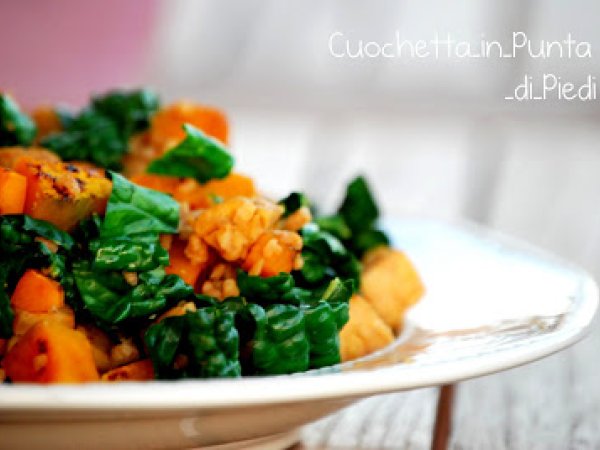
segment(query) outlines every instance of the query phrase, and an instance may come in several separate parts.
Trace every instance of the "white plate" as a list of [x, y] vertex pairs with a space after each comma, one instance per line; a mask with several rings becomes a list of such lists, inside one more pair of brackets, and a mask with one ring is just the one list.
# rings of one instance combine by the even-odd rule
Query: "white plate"
[[0, 445], [9, 448], [83, 448], [184, 448], [225, 444], [236, 442], [245, 449], [254, 444], [258, 448], [287, 445], [291, 438], [284, 433], [369, 395], [449, 383], [506, 369], [544, 357], [577, 341], [589, 327], [598, 305], [598, 290], [592, 278], [581, 269], [528, 245], [473, 225], [452, 225], [424, 220], [403, 220], [386, 223], [395, 245], [408, 253], [422, 276], [427, 289], [426, 296], [408, 315], [404, 332], [390, 347], [367, 358], [326, 369], [290, 376], [251, 378], [231, 380], [192, 380], [111, 385], [51, 386], [0, 385]]

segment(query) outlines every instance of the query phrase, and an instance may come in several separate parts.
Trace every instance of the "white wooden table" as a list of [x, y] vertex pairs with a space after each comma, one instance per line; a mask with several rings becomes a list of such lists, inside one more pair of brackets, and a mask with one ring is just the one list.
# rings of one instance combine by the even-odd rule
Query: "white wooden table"
[[[598, 276], [600, 269], [600, 209], [597, 202], [600, 189], [600, 123], [599, 117], [505, 116], [420, 116], [412, 114], [378, 117], [355, 111], [320, 116], [246, 111], [234, 111], [234, 143], [241, 169], [257, 176], [264, 190], [280, 195], [299, 186], [326, 208], [334, 205], [346, 181], [358, 171], [368, 174], [387, 215], [425, 215], [443, 218], [466, 217], [516, 235], [577, 262]], [[447, 439], [442, 433], [434, 443], [434, 429], [440, 389], [434, 388], [373, 397], [305, 428], [298, 449], [421, 449], [436, 448], [469, 449], [600, 449], [600, 357], [600, 329], [596, 329], [589, 337], [572, 348], [533, 364], [458, 384], [455, 388], [453, 407], [448, 409], [451, 425]]]

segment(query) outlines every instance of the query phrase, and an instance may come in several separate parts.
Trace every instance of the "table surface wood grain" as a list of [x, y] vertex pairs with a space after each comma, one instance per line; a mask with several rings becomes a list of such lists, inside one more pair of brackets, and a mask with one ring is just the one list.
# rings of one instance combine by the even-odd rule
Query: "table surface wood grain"
[[[427, 215], [441, 218], [466, 217], [517, 236], [581, 264], [595, 275], [600, 276], [600, 209], [589, 210], [600, 191], [600, 131], [596, 117], [579, 119], [516, 117], [421, 116], [414, 114], [381, 117], [355, 109], [332, 116], [308, 114], [255, 114], [243, 111], [234, 116], [234, 142], [242, 169], [269, 183], [263, 189], [280, 195], [299, 185], [326, 210], [333, 207], [345, 182], [358, 171], [368, 174], [386, 215]], [[590, 336], [567, 350], [526, 366], [456, 384], [450, 416], [447, 448], [458, 450], [481, 449], [600, 449], [600, 357], [600, 323]], [[429, 449], [435, 444], [434, 431], [440, 396], [439, 387], [372, 397], [304, 428], [297, 449]], [[302, 167], [298, 170], [274, 170], [274, 167]]]

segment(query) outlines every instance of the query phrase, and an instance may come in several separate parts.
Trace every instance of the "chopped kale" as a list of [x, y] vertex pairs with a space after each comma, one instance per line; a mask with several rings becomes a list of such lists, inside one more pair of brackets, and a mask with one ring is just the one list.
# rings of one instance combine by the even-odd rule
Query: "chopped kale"
[[112, 91], [94, 98], [90, 106], [82, 110], [79, 114], [73, 115], [61, 110], [57, 111], [63, 128], [60, 132], [53, 133], [42, 140], [42, 145], [58, 154], [65, 161], [73, 160], [88, 161], [105, 168], [115, 170], [120, 169], [122, 159], [128, 149], [128, 139], [135, 133], [143, 131], [148, 128], [151, 116], [158, 109], [159, 103], [157, 96], [152, 92], [144, 90]]
[[184, 140], [160, 158], [152, 161], [147, 170], [151, 173], [181, 177], [188, 177], [195, 178], [199, 183], [204, 183], [212, 179], [220, 179], [225, 177], [230, 173], [234, 163], [234, 159], [224, 146], [219, 141], [208, 136], [190, 124], [183, 124], [187, 136]]
[[296, 278], [300, 285], [315, 288], [320, 286], [323, 290], [330, 281], [337, 277], [346, 280], [352, 280], [356, 289], [358, 289], [361, 266], [358, 260], [344, 245], [340, 240], [330, 233], [321, 230], [314, 224], [309, 224], [303, 228], [301, 232], [304, 243], [302, 252], [304, 264], [300, 271], [296, 274]]
[[169, 196], [160, 192], [138, 186], [116, 173], [111, 173], [113, 184], [113, 189], [109, 199], [105, 217], [100, 230], [100, 236], [104, 238], [113, 237], [117, 238], [125, 236], [130, 237], [134, 235], [153, 233], [176, 233], [179, 222], [179, 204]]
[[110, 91], [102, 95], [96, 96], [92, 99], [92, 109], [102, 114], [111, 120], [116, 126], [120, 134], [124, 139], [128, 139], [133, 134], [143, 131], [149, 127], [151, 117], [158, 109], [160, 105], [159, 99], [155, 92], [145, 89], [131, 91], [119, 90]]
[[65, 161], [77, 160], [91, 162], [99, 166], [110, 169], [119, 169], [121, 165], [121, 160], [127, 149], [127, 142], [123, 140], [115, 123], [107, 117], [94, 110], [84, 110], [82, 113], [63, 124], [63, 130], [49, 135], [42, 140], [41, 145], [59, 155]]
[[350, 229], [354, 232], [370, 229], [374, 224], [379, 215], [378, 207], [377, 206], [364, 177], [360, 176], [350, 182], [347, 188], [345, 197], [340, 207], [338, 212], [344, 219]]
[[228, 377], [236, 377], [241, 375], [241, 368], [239, 360], [239, 335], [235, 326], [234, 313], [223, 308], [217, 307], [205, 307], [193, 312], [188, 312], [184, 315], [175, 317], [169, 317], [150, 327], [145, 334], [145, 340], [149, 353], [154, 365], [156, 377], [160, 379]]
[[360, 175], [349, 183], [343, 201], [336, 214], [328, 216], [317, 217], [314, 222], [319, 225], [320, 229], [333, 235], [337, 238], [360, 259], [367, 251], [381, 245], [389, 245], [389, 238], [383, 231], [377, 228], [377, 220], [379, 216], [379, 211], [365, 178]]

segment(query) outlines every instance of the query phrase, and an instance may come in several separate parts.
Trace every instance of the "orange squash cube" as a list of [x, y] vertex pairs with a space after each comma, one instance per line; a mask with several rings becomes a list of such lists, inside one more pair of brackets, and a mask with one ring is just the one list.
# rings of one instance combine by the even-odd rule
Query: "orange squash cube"
[[342, 361], [349, 361], [367, 355], [388, 345], [393, 341], [394, 335], [390, 326], [386, 324], [371, 305], [362, 297], [358, 295], [354, 295], [350, 300], [349, 307], [349, 320], [345, 325], [340, 332], [340, 352]]
[[68, 163], [44, 163], [27, 157], [23, 157], [15, 163], [15, 170], [27, 178], [26, 197], [23, 212], [37, 219], [49, 221], [62, 230], [68, 231], [75, 227], [77, 223], [95, 212], [102, 213], [105, 208], [112, 189], [112, 183], [104, 177], [79, 168]]
[[406, 310], [417, 302], [424, 294], [425, 288], [418, 272], [407, 255], [400, 251], [382, 246], [369, 251], [363, 258], [363, 271], [361, 275], [361, 292], [365, 298], [373, 307], [384, 321], [397, 333], [401, 330]]
[[0, 215], [9, 214], [23, 214], [26, 195], [27, 180], [24, 176], [13, 171], [0, 167]]
[[46, 313], [64, 306], [64, 291], [61, 285], [57, 282], [43, 275], [39, 272], [30, 268], [23, 275], [18, 282], [11, 297], [11, 304], [14, 308], [24, 310], [33, 313]]
[[3, 361], [3, 366], [8, 377], [15, 383], [23, 382], [34, 383], [79, 383], [99, 380], [99, 376], [93, 359], [91, 345], [83, 333], [52, 322], [40, 322], [35, 325], [9, 349]]

